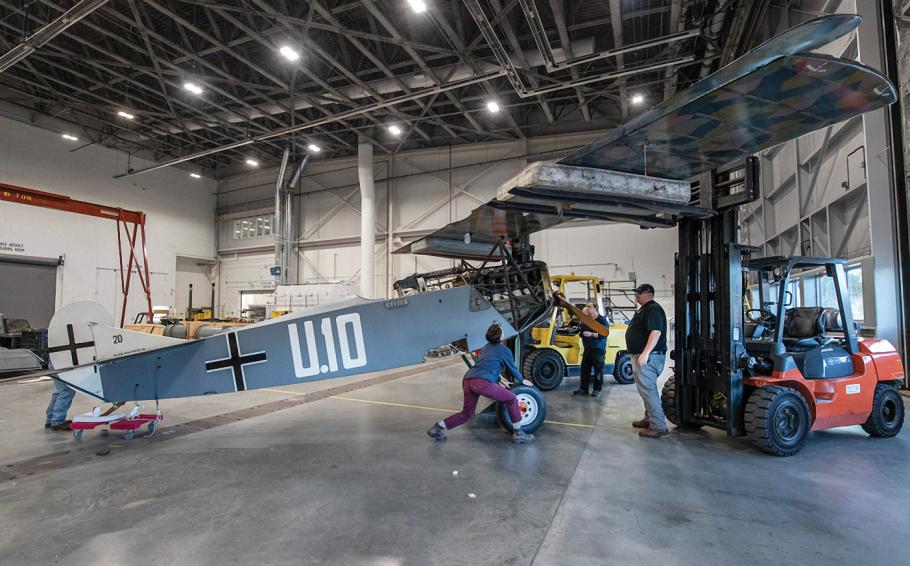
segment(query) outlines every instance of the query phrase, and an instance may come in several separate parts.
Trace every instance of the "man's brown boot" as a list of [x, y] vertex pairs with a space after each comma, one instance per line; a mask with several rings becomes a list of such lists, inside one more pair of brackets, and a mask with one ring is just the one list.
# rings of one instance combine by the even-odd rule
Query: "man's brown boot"
[[648, 419], [640, 419], [642, 420], [637, 420], [632, 422], [632, 426], [635, 428], [645, 429], [649, 428], [650, 423]]
[[659, 429], [647, 428], [640, 431], [638, 436], [645, 438], [657, 438], [668, 435], [668, 431], [665, 429]]

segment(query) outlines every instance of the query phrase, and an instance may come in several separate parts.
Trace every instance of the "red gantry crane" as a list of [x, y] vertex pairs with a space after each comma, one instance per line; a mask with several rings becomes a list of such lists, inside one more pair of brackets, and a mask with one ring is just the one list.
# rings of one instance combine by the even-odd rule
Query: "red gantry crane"
[[[123, 303], [120, 322], [121, 328], [125, 322], [130, 284], [134, 269], [141, 286], [147, 305], [149, 320], [153, 319], [145, 226], [146, 216], [144, 212], [132, 211], [110, 206], [77, 200], [66, 196], [8, 184], [0, 183], [0, 200], [59, 210], [113, 220], [117, 221], [117, 232], [121, 289], [123, 296]], [[128, 256], [124, 249], [125, 243], [129, 251]]]

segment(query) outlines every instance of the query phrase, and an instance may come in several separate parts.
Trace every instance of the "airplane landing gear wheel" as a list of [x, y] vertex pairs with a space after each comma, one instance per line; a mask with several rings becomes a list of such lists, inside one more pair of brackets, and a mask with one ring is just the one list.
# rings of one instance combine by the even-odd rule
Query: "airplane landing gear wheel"
[[565, 374], [565, 364], [563, 358], [557, 351], [546, 348], [539, 348], [531, 351], [524, 359], [521, 369], [525, 377], [530, 380], [542, 391], [548, 391], [554, 389], [560, 385]]
[[74, 440], [79, 441], [81, 441], [83, 437], [84, 430], [82, 429], [75, 429], [73, 430]]
[[[518, 401], [522, 417], [518, 424], [526, 433], [533, 433], [541, 427], [546, 417], [546, 402], [541, 392], [532, 387], [522, 386], [515, 386], [510, 390], [515, 394]], [[501, 426], [509, 432], [513, 430], [507, 408], [503, 403], [498, 403], [498, 414]]]
[[757, 388], [750, 396], [746, 405], [744, 420], [745, 430], [750, 439], [757, 448], [771, 454], [779, 456], [790, 456], [799, 452], [805, 442], [811, 427], [809, 408], [803, 396], [794, 388], [775, 386]]
[[879, 382], [876, 386], [871, 412], [867, 420], [862, 427], [869, 435], [879, 437], [892, 437], [899, 433], [902, 427], [904, 419], [904, 407], [901, 395], [893, 386]]
[[134, 437], [135, 433], [134, 430], [127, 430], [122, 434], [122, 438], [125, 440], [130, 440]]
[[628, 351], [619, 351], [616, 356], [614, 362], [613, 376], [616, 382], [620, 384], [630, 384], [634, 383], [634, 377], [632, 365], [631, 356]]

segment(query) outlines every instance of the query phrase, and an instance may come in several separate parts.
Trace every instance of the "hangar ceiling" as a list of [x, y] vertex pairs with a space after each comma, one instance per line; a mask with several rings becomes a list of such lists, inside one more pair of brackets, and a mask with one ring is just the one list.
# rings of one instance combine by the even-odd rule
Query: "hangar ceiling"
[[[114, 0], [103, 4], [21, 61], [0, 73], [0, 111], [26, 110], [33, 123], [70, 124], [79, 139], [74, 148], [98, 143], [161, 163], [211, 150], [190, 163], [211, 172], [230, 170], [251, 159], [263, 165], [279, 162], [282, 144], [291, 139], [300, 152], [315, 144], [326, 157], [354, 154], [358, 139], [372, 140], [378, 152], [500, 140], [613, 127], [737, 57], [761, 34], [768, 10], [833, 11], [840, 2], [716, 0], [307, 0]], [[0, 0], [0, 52], [5, 54], [79, 3], [59, 0]], [[230, 150], [224, 146], [259, 137], [266, 140]], [[499, 113], [488, 110], [491, 100], [499, 105]]]

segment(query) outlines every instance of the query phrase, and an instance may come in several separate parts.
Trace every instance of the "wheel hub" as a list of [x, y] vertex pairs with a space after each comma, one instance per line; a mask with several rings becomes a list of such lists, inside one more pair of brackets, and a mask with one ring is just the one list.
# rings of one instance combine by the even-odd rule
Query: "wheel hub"
[[537, 417], [539, 409], [537, 402], [531, 395], [525, 393], [521, 393], [516, 396], [521, 414], [521, 419], [518, 424], [520, 426], [524, 426], [529, 424], [534, 421]]
[[776, 417], [775, 422], [777, 431], [782, 440], [787, 441], [793, 441], [798, 434], [800, 429], [801, 419], [799, 414], [795, 407], [789, 406], [785, 406], [780, 408]]

